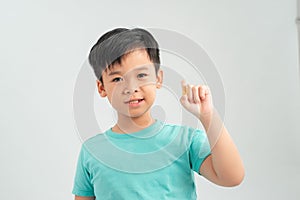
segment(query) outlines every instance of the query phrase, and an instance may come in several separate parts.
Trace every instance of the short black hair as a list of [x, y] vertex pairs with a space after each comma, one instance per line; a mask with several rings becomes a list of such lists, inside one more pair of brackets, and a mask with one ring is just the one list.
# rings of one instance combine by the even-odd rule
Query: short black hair
[[107, 32], [100, 37], [96, 43], [91, 49], [88, 57], [90, 65], [91, 65], [98, 80], [102, 81], [102, 72], [108, 68], [109, 69], [116, 63], [120, 64], [123, 57], [130, 52], [138, 49], [142, 49], [146, 50], [150, 60], [154, 63], [156, 74], [160, 67], [160, 62], [159, 47], [157, 42], [150, 32], [144, 29], [140, 28], [126, 29], [128, 28], [117, 28]]

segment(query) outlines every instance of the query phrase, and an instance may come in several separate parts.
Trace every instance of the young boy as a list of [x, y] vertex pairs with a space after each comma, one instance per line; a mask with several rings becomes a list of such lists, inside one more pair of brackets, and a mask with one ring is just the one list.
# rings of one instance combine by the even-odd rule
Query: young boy
[[244, 168], [238, 152], [228, 133], [213, 106], [211, 94], [208, 87], [203, 85], [192, 86], [182, 81], [183, 94], [180, 101], [184, 108], [190, 112], [201, 121], [206, 132], [186, 126], [167, 124], [151, 117], [151, 108], [156, 96], [156, 90], [162, 87], [163, 79], [163, 72], [160, 68], [159, 48], [157, 42], [149, 32], [140, 28], [130, 29], [118, 28], [104, 34], [91, 49], [89, 56], [89, 61], [94, 70], [97, 80], [97, 88], [101, 97], [106, 97], [112, 106], [117, 111], [118, 121], [112, 128], [85, 141], [83, 145], [79, 156], [73, 191], [76, 200], [107, 199], [119, 200], [124, 199], [185, 199], [189, 200], [196, 199], [196, 191], [194, 181], [194, 171], [216, 184], [223, 186], [236, 186], [242, 182], [244, 175]]

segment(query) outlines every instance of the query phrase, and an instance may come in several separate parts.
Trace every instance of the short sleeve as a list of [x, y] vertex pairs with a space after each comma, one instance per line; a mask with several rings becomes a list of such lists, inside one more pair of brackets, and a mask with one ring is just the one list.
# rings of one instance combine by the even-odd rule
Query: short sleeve
[[76, 173], [75, 175], [73, 188], [72, 192], [74, 195], [81, 196], [95, 196], [93, 186], [91, 182], [91, 175], [88, 170], [86, 166], [86, 162], [88, 158], [89, 154], [83, 145], [80, 152], [77, 164]]
[[196, 172], [199, 174], [199, 170], [201, 165], [203, 162], [211, 153], [210, 145], [206, 134], [204, 131], [196, 129], [196, 131], [194, 128], [192, 135], [193, 135], [190, 147], [190, 160], [191, 168]]

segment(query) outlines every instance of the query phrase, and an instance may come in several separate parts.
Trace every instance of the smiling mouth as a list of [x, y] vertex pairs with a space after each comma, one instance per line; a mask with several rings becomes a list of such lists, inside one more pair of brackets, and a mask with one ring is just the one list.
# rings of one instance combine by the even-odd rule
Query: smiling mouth
[[132, 99], [134, 100], [130, 100], [125, 103], [132, 105], [137, 104], [143, 101], [145, 99]]

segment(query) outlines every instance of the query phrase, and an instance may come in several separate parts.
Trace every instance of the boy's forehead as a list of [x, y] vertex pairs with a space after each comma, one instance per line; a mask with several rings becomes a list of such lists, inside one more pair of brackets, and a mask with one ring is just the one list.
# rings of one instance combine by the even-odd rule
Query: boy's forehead
[[154, 63], [151, 61], [149, 56], [145, 49], [135, 49], [123, 55], [119, 61], [114, 63], [106, 68], [103, 72], [104, 72], [109, 75], [109, 74], [114, 73], [112, 74], [121, 73], [126, 73], [131, 71], [142, 70], [151, 70], [155, 69]]
[[124, 66], [121, 64], [116, 64], [107, 68], [106, 68], [104, 72], [108, 75], [113, 75], [117, 73], [128, 73], [132, 71], [132, 72], [137, 71], [152, 71], [152, 68], [155, 72], [154, 64], [152, 63], [148, 63], [146, 64], [136, 65]]

